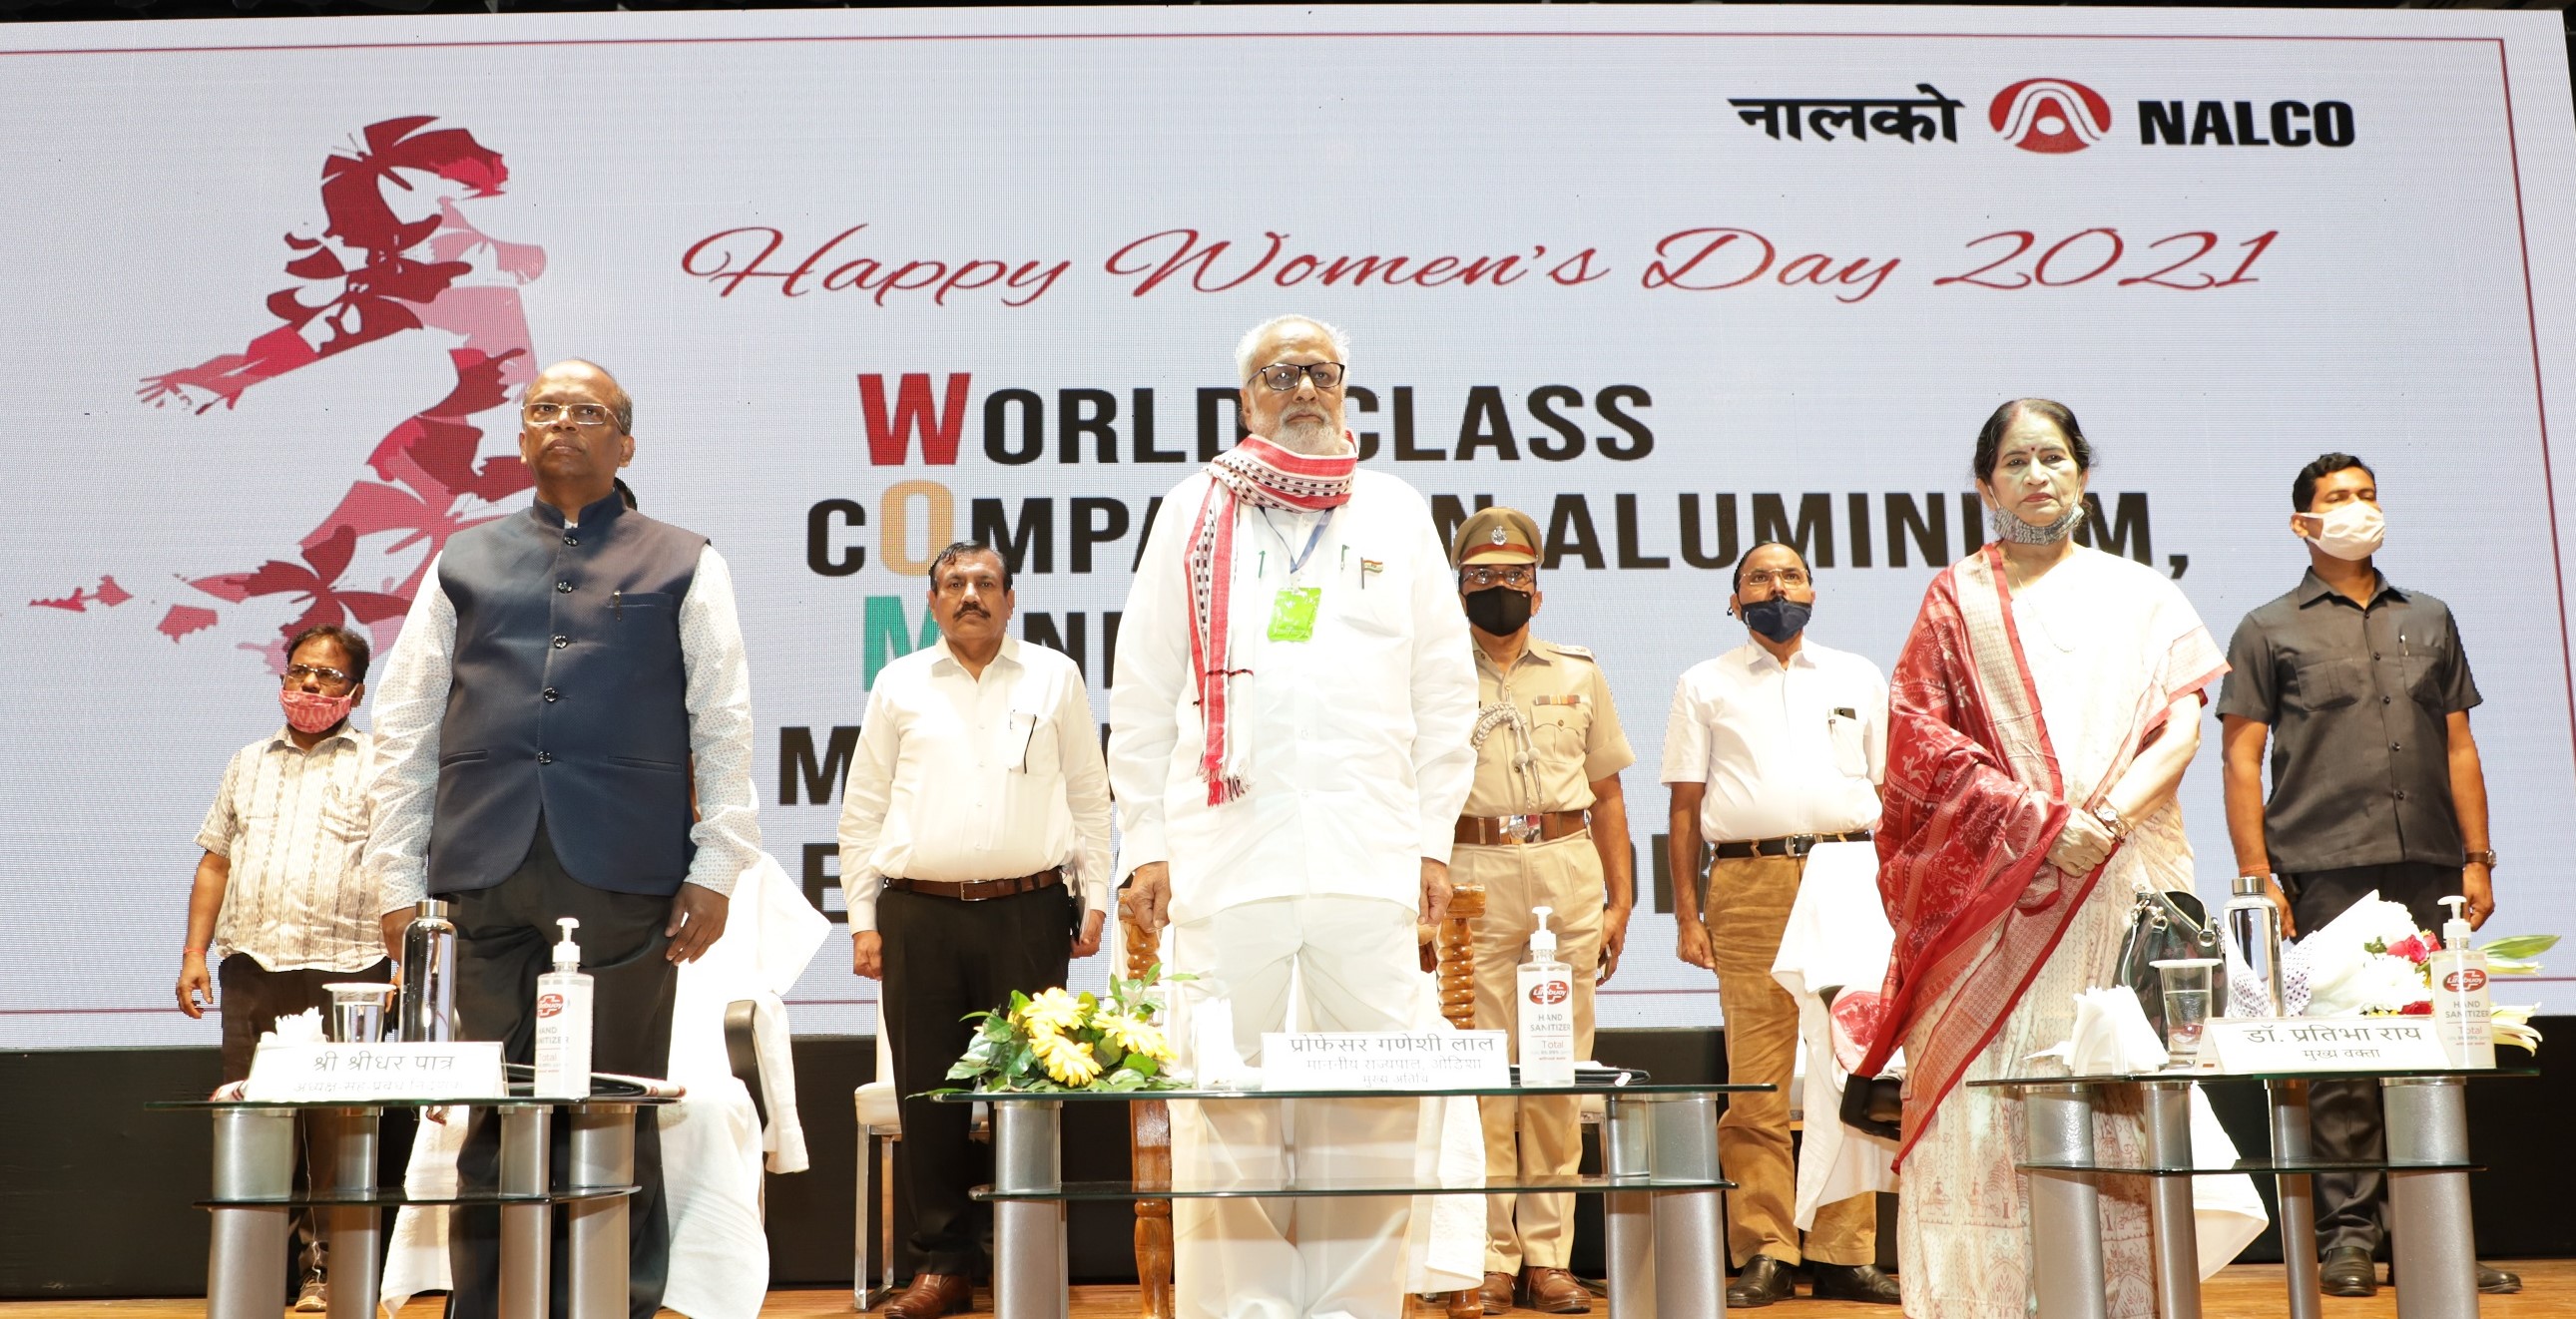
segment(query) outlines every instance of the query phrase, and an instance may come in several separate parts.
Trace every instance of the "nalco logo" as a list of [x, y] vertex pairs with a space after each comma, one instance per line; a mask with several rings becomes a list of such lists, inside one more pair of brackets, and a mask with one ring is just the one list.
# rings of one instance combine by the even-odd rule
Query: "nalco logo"
[[1998, 93], [1989, 106], [1990, 125], [2019, 149], [2046, 154], [2063, 154], [2082, 150], [2104, 139], [2113, 124], [2109, 103], [2090, 87], [2066, 79], [2037, 78], [2014, 83]]
[[1563, 981], [1541, 981], [1533, 986], [1528, 996], [1530, 1002], [1542, 1005], [1553, 1005], [1564, 1001], [1570, 996], [1570, 985]]
[[2488, 981], [2487, 972], [2477, 968], [2468, 968], [2445, 975], [2442, 988], [2450, 992], [2474, 992], [2484, 988]]
[[560, 1014], [564, 1007], [564, 999], [560, 993], [546, 993], [539, 996], [536, 1015], [540, 1018], [550, 1017]]

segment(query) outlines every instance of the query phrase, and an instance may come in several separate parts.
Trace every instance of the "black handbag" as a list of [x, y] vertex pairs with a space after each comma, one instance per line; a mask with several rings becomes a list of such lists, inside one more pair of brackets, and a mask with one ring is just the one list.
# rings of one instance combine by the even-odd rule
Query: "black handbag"
[[2144, 1013], [2161, 1040], [2166, 1030], [2162, 976], [2153, 963], [2162, 960], [2218, 958], [2219, 936], [2201, 901], [2192, 892], [2143, 889], [2137, 894], [2114, 973], [2116, 982], [2129, 988], [2136, 996]]
[[[1892, 1141], [1901, 1139], [1903, 1076], [1866, 1077], [1854, 1074], [1846, 1076], [1838, 1116], [1841, 1123], [1869, 1135]], [[1828, 1009], [1843, 987], [1833, 986], [1819, 991]]]
[[1901, 1140], [1902, 1104], [1902, 1077], [1864, 1077], [1853, 1075], [1846, 1078], [1839, 1115], [1843, 1124], [1867, 1134], [1891, 1141]]

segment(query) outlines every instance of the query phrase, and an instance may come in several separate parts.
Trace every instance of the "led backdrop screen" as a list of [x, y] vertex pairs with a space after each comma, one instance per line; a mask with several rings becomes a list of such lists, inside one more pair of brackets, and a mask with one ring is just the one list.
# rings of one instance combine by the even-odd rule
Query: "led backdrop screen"
[[[1604, 1026], [1714, 1024], [1715, 981], [1674, 959], [1657, 766], [1674, 679], [1746, 635], [1723, 612], [1729, 566], [1753, 541], [1795, 540], [1819, 570], [1815, 638], [1891, 665], [1930, 575], [1982, 538], [1966, 469], [1975, 428], [2000, 399], [2037, 393], [2070, 402], [2097, 443], [2095, 544], [2173, 575], [2217, 637], [2299, 579], [2305, 555], [2285, 529], [2291, 473], [2329, 448], [2373, 462], [2391, 524], [2384, 568], [2453, 605], [2476, 671], [2505, 930], [2576, 930], [2559, 863], [2576, 837], [2562, 510], [2550, 436], [2565, 429], [2576, 291], [2576, 135], [2555, 16], [2478, 12], [1593, 7], [993, 10], [17, 25], [0, 42], [1, 343], [0, 701], [0, 1046], [214, 1042], [171, 1006], [197, 827], [229, 752], [279, 725], [271, 693], [283, 633], [309, 617], [352, 620], [388, 649], [431, 555], [448, 536], [527, 502], [510, 396], [534, 365], [577, 354], [607, 364], [633, 389], [643, 509], [709, 535], [734, 565], [751, 652], [765, 846], [832, 909], [837, 785], [874, 674], [926, 640], [923, 568], [935, 546], [976, 535], [1010, 546], [1023, 631], [1083, 663], [1099, 710], [1123, 597], [1158, 496], [1234, 437], [1231, 348], [1246, 326], [1294, 310], [1352, 331], [1351, 419], [1370, 465], [1415, 484], [1445, 521], [1491, 499], [1531, 511], [1550, 536], [1540, 633], [1597, 651], [1641, 761], [1625, 777], [1643, 892], [1625, 967], [1600, 1002]], [[792, 996], [800, 1031], [869, 1030], [874, 1000], [835, 938]], [[2182, 793], [2207, 897], [2230, 875], [2213, 734]]]

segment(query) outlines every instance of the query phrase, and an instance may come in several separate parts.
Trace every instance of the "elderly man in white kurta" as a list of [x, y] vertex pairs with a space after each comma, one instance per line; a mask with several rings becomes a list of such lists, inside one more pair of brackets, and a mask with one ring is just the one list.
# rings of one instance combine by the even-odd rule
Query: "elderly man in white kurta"
[[[1347, 341], [1337, 329], [1287, 316], [1254, 328], [1236, 352], [1245, 440], [1163, 500], [1125, 607], [1111, 694], [1110, 775], [1122, 818], [1126, 910], [1149, 930], [1171, 925], [1165, 960], [1229, 1004], [1236, 1048], [1255, 1065], [1265, 1030], [1407, 1030], [1423, 993], [1414, 928], [1441, 919], [1454, 826], [1470, 786], [1476, 686], [1463, 616], [1425, 500], [1397, 478], [1355, 469], [1356, 448], [1341, 424]], [[1181, 1200], [1175, 1207], [1177, 1301], [1188, 1319], [1325, 1315], [1393, 1319], [1402, 1311], [1408, 1201], [1372, 1198]], [[1410, 1099], [1178, 1105], [1175, 1174], [1186, 1181], [1278, 1182], [1291, 1144], [1300, 1181], [1399, 1185], [1411, 1181], [1420, 1105]]]

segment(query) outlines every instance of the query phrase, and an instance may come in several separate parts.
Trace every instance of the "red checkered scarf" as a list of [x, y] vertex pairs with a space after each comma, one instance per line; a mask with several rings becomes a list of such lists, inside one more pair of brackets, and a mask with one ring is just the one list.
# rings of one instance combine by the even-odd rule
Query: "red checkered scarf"
[[1199, 772], [1208, 785], [1210, 806], [1240, 798], [1246, 787], [1241, 777], [1228, 769], [1228, 683], [1240, 670], [1230, 667], [1228, 632], [1235, 515], [1241, 505], [1309, 512], [1336, 507], [1349, 500], [1355, 468], [1355, 446], [1343, 455], [1324, 457], [1297, 454], [1254, 435], [1212, 461], [1206, 470], [1211, 479], [1197, 515], [1186, 556], [1191, 595], [1190, 640], [1205, 738]]

